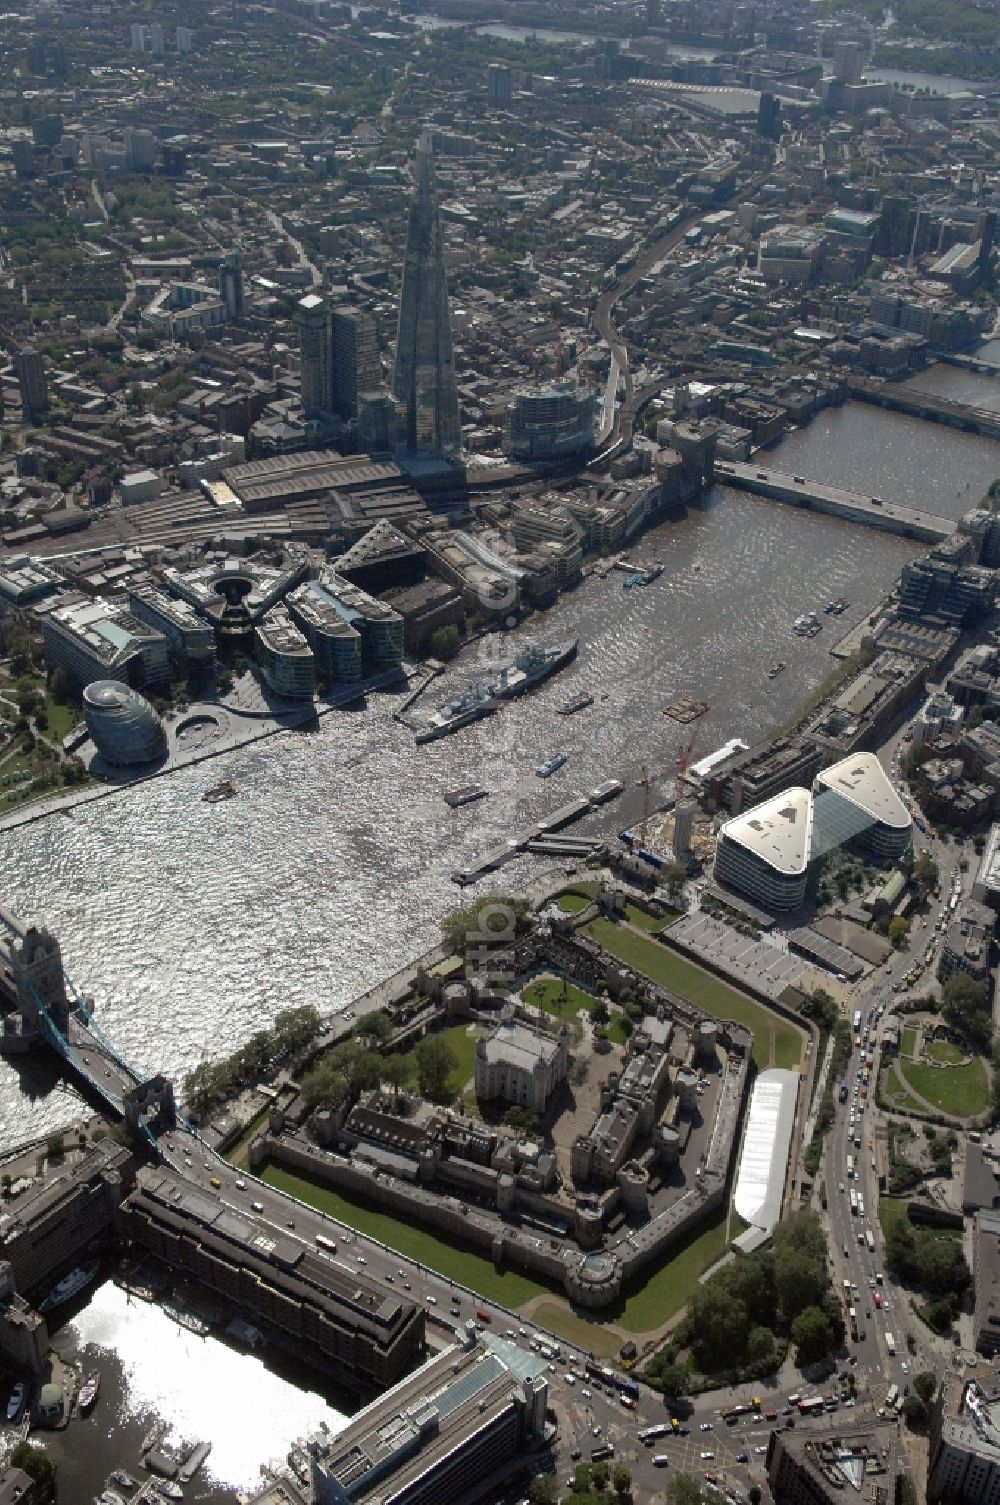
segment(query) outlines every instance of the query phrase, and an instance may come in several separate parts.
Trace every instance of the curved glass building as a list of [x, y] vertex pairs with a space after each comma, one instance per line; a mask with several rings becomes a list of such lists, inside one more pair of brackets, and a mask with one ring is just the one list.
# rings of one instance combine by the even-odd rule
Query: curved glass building
[[163, 756], [167, 747], [166, 733], [160, 718], [147, 700], [128, 685], [116, 680], [98, 680], [88, 685], [83, 692], [84, 715], [89, 732], [97, 750], [107, 763], [122, 766], [149, 763]]

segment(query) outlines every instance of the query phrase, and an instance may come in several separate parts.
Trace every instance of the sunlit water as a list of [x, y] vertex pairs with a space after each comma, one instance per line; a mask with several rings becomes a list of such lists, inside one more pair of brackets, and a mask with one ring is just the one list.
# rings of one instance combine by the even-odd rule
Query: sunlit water
[[[574, 666], [491, 719], [423, 748], [391, 716], [397, 700], [377, 695], [364, 710], [328, 715], [314, 733], [291, 733], [20, 830], [0, 833], [5, 899], [16, 913], [43, 918], [61, 939], [67, 968], [96, 1002], [97, 1018], [128, 1060], [144, 1071], [162, 1069], [178, 1080], [198, 1061], [230, 1051], [292, 1003], [313, 1002], [324, 1012], [341, 1007], [435, 942], [441, 916], [462, 900], [449, 875], [526, 823], [613, 775], [627, 780], [629, 794], [590, 822], [612, 832], [640, 813], [636, 782], [644, 764], [669, 787], [678, 751], [695, 735], [697, 757], [737, 734], [752, 742], [789, 717], [831, 666], [828, 647], [886, 591], [917, 545], [717, 488], [705, 506], [645, 537], [635, 554], [642, 561], [661, 556], [667, 571], [652, 587], [624, 592], [620, 572], [592, 578], [501, 645], [505, 658], [519, 642], [581, 638]], [[9, 1142], [66, 1117], [66, 1098], [25, 1100], [11, 1063], [0, 1063], [0, 1142]], [[836, 596], [847, 597], [852, 609], [812, 641], [792, 635], [792, 620]], [[476, 673], [479, 649], [472, 649], [426, 696], [427, 711]], [[453, 813], [441, 798], [447, 788], [476, 779], [493, 791], [489, 799]], [[662, 713], [681, 694], [709, 702], [710, 711], [686, 729]], [[223, 776], [235, 782], [239, 797], [214, 805], [201, 802], [202, 791]], [[596, 704], [573, 718], [554, 714], [559, 703], [586, 688]], [[533, 773], [540, 760], [560, 749], [571, 754], [563, 770], [544, 782]], [[521, 859], [499, 881], [519, 881], [539, 867], [540, 859]], [[780, 658], [789, 670], [771, 682], [766, 670]]]
[[329, 1406], [322, 1396], [272, 1372], [258, 1355], [237, 1351], [212, 1338], [197, 1337], [176, 1324], [157, 1307], [127, 1297], [113, 1282], [106, 1282], [57, 1339], [60, 1350], [77, 1358], [85, 1371], [96, 1368], [102, 1375], [101, 1397], [91, 1416], [52, 1438], [59, 1468], [61, 1497], [81, 1504], [101, 1489], [114, 1467], [140, 1478], [139, 1443], [155, 1416], [170, 1422], [163, 1442], [174, 1445], [210, 1442], [213, 1447], [201, 1471], [185, 1489], [186, 1499], [222, 1500], [259, 1482], [261, 1465], [272, 1463], [284, 1466], [289, 1447], [324, 1422], [333, 1433], [345, 1425], [345, 1415]]

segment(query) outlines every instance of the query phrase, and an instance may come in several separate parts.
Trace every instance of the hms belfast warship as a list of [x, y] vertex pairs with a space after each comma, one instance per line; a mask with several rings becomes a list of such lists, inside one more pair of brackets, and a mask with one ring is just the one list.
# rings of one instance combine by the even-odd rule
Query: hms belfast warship
[[414, 734], [417, 745], [440, 739], [476, 721], [492, 715], [506, 702], [519, 697], [561, 670], [575, 658], [579, 640], [573, 639], [567, 643], [547, 648], [530, 647], [516, 658], [513, 664], [503, 668], [494, 682], [490, 684], [479, 682], [472, 685], [461, 696], [432, 713], [425, 724]]

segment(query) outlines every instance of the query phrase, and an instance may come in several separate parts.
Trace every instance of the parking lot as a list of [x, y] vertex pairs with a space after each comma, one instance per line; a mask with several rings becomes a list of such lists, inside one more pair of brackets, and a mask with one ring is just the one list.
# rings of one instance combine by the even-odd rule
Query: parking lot
[[803, 959], [791, 954], [774, 942], [754, 939], [741, 934], [715, 918], [699, 911], [680, 918], [671, 928], [671, 936], [734, 976], [747, 982], [760, 992], [776, 999], [787, 985], [800, 985], [804, 978], [807, 989], [811, 984], [809, 978], [812, 970]]

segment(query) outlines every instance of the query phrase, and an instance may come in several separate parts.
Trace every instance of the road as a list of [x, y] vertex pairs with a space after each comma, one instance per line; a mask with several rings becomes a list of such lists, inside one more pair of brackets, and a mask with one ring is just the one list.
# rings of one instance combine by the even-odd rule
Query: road
[[313, 287], [322, 286], [322, 274], [316, 266], [308, 257], [300, 241], [290, 234], [283, 224], [277, 213], [262, 204], [257, 204], [263, 211], [275, 230], [290, 244], [297, 254], [300, 265], [304, 265], [309, 271]]
[[[840, 1378], [806, 1386], [789, 1365], [785, 1377], [699, 1396], [677, 1411], [685, 1431], [641, 1443], [641, 1429], [670, 1423], [670, 1406], [643, 1386], [634, 1408], [629, 1408], [618, 1388], [586, 1374], [587, 1352], [484, 1298], [230, 1166], [195, 1135], [179, 1127], [160, 1141], [164, 1158], [178, 1173], [244, 1216], [256, 1216], [314, 1249], [317, 1232], [337, 1240], [336, 1265], [393, 1288], [425, 1309], [429, 1343], [445, 1345], [464, 1322], [474, 1320], [523, 1347], [551, 1343], [556, 1351], [549, 1364], [550, 1402], [560, 1423], [555, 1458], [560, 1493], [578, 1461], [589, 1461], [593, 1448], [613, 1444], [613, 1460], [630, 1468], [636, 1505], [662, 1500], [664, 1485], [676, 1471], [713, 1476], [740, 1502], [754, 1483], [771, 1499], [764, 1470], [769, 1432], [776, 1424], [808, 1429], [830, 1419], [822, 1412], [817, 1420], [799, 1415], [788, 1402], [792, 1394], [836, 1395], [838, 1408], [880, 1408], [891, 1383], [903, 1390], [915, 1372], [935, 1364], [928, 1333], [914, 1331], [919, 1352], [908, 1355], [906, 1297], [887, 1273], [879, 1221], [875, 1144], [881, 1128], [873, 1094], [882, 1039], [900, 977], [941, 937], [932, 926], [962, 883], [957, 852], [930, 833], [924, 839], [941, 870], [942, 897], [933, 913], [915, 926], [909, 949], [892, 953], [885, 965], [846, 993], [847, 1012], [862, 1011], [860, 1043], [851, 1053], [848, 1102], [837, 1102], [824, 1160], [834, 1281], [839, 1292], [849, 1281], [860, 1333], [840, 1367]], [[721, 1409], [749, 1403], [756, 1392], [767, 1415], [747, 1413], [728, 1426]], [[888, 771], [895, 774], [901, 745], [897, 734], [881, 753]], [[866, 1098], [858, 1075], [869, 1052], [873, 1058]], [[852, 1215], [849, 1197], [852, 1189], [864, 1199], [865, 1216]], [[848, 1378], [854, 1378], [858, 1400], [847, 1395]], [[894, 1354], [887, 1351], [886, 1332], [894, 1334]], [[878, 1290], [885, 1306], [879, 1312], [873, 1297]]]
[[[641, 389], [634, 388], [627, 347], [616, 329], [612, 316], [615, 305], [662, 259], [678, 245], [689, 228], [704, 216], [705, 208], [699, 207], [686, 213], [672, 230], [641, 252], [634, 266], [599, 297], [593, 316], [594, 327], [607, 344], [611, 353], [614, 390], [617, 390], [619, 373], [624, 380], [625, 391], [621, 406], [609, 424], [607, 411], [602, 429], [602, 442], [613, 442], [620, 438], [631, 439], [635, 417], [640, 408], [658, 392], [662, 384], [658, 382]], [[761, 174], [739, 188], [736, 197], [743, 198], [751, 195], [766, 179], [766, 174]], [[732, 200], [725, 200], [713, 207], [722, 208]]]
[[[947, 912], [952, 894], [962, 894], [963, 876], [959, 869], [959, 850], [940, 841], [929, 826], [926, 834], [917, 831], [917, 846], [926, 846], [940, 869], [941, 898], [931, 902], [926, 915], [916, 917], [908, 944], [848, 995], [847, 1013], [861, 1012], [861, 1044], [853, 1048], [846, 1075], [849, 1086], [848, 1102], [841, 1104], [837, 1092], [835, 1120], [827, 1136], [824, 1169], [836, 1288], [844, 1294], [844, 1280], [851, 1283], [860, 1336], [850, 1344], [860, 1383], [870, 1383], [874, 1395], [895, 1382], [903, 1392], [914, 1372], [937, 1366], [929, 1333], [921, 1324], [910, 1322], [906, 1294], [886, 1271], [884, 1245], [878, 1214], [879, 1193], [876, 1148], [886, 1135], [885, 1119], [875, 1103], [875, 1086], [881, 1061], [882, 1038], [905, 974], [920, 961], [931, 976], [942, 935], [936, 927]], [[897, 734], [879, 754], [890, 776], [897, 779], [901, 742]], [[864, 1204], [864, 1215], [852, 1213], [850, 1198], [852, 1189]], [[906, 1340], [912, 1334], [918, 1350], [911, 1358]], [[917, 818], [924, 818], [905, 790], [904, 796]], [[872, 1060], [867, 1086], [863, 1075], [869, 1056]], [[885, 1335], [892, 1333], [894, 1353], [890, 1353]], [[882, 1297], [881, 1311], [874, 1302], [876, 1290]], [[871, 1232], [874, 1250], [868, 1249], [867, 1232]]]

